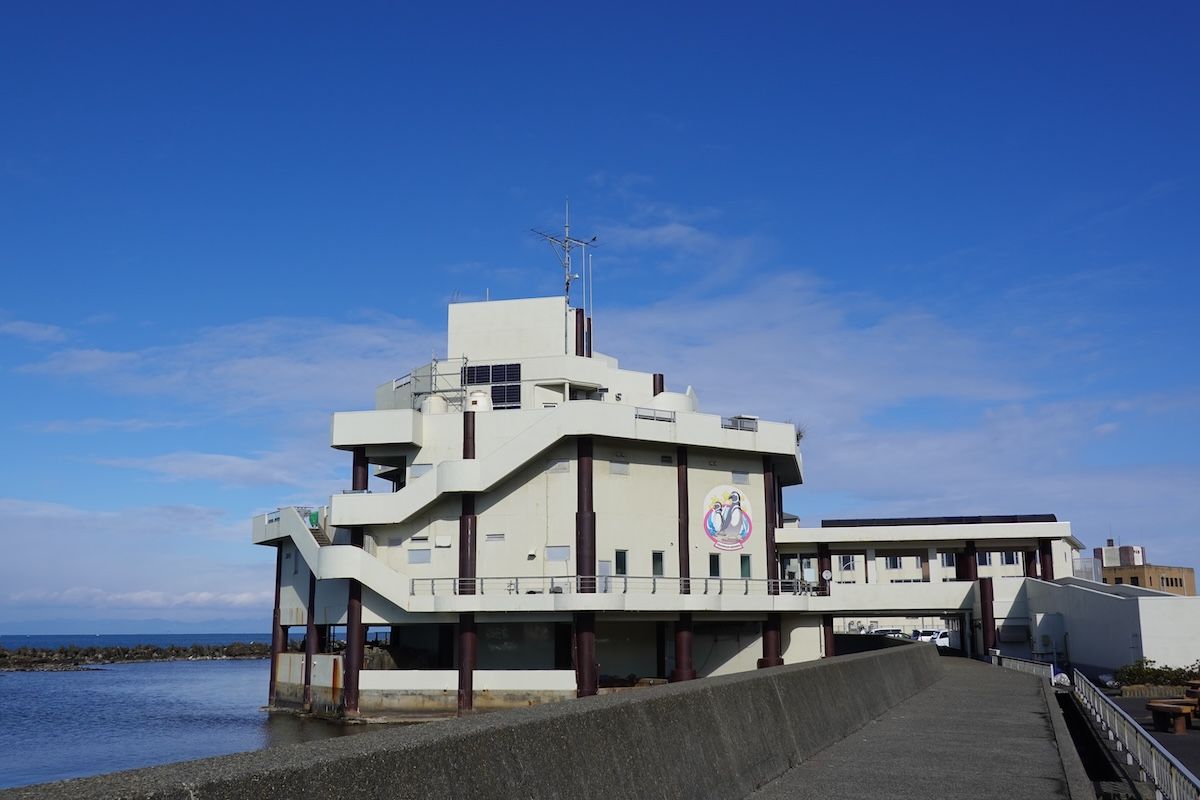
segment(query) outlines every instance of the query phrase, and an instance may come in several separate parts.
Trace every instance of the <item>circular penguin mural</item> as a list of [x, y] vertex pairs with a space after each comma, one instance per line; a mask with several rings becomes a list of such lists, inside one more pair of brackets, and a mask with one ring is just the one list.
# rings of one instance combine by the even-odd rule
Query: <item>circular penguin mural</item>
[[706, 496], [703, 520], [704, 531], [718, 549], [727, 550], [741, 550], [753, 531], [750, 504], [740, 489], [727, 485], [721, 485], [710, 490]]

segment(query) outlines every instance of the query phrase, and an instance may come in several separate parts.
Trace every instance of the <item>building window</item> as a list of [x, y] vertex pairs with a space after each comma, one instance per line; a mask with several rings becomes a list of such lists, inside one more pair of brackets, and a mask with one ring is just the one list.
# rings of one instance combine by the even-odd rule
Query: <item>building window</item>
[[748, 555], [740, 555], [740, 563], [741, 577], [745, 579], [751, 578], [751, 557]]
[[952, 568], [956, 566], [956, 555], [952, 552], [944, 552], [940, 554], [941, 566], [945, 568]]
[[427, 564], [431, 563], [431, 549], [411, 549], [407, 551], [407, 564]]
[[1131, 576], [1130, 580], [1130, 584], [1134, 586], [1140, 586], [1140, 580], [1139, 576]]
[[885, 568], [891, 570], [899, 570], [902, 566], [902, 558], [898, 556], [887, 556], [885, 560]]
[[630, 468], [628, 461], [609, 461], [609, 471], [611, 475], [618, 475], [625, 476], [629, 475]]
[[852, 555], [842, 555], [840, 558], [840, 567], [842, 572], [855, 571], [855, 557]]
[[1018, 553], [1015, 551], [1006, 551], [1002, 553], [1002, 564], [1011, 566], [1018, 564]]
[[615, 553], [615, 574], [619, 576], [627, 575], [627, 551], [623, 550], [617, 550]]
[[1124, 582], [1122, 577], [1116, 577], [1115, 580], [1115, 584], [1118, 585], [1123, 585], [1123, 581]]
[[492, 405], [494, 410], [515, 409], [520, 409], [520, 384], [513, 384], [511, 385], [493, 385], [491, 389]]
[[504, 542], [506, 537], [504, 533], [485, 533], [485, 542]]
[[977, 564], [979, 566], [990, 566], [992, 561], [991, 557], [992, 555], [990, 551], [985, 552], [978, 552], [976, 556]]
[[749, 473], [745, 471], [733, 471], [731, 481], [735, 485], [749, 485]]
[[545, 550], [545, 559], [549, 562], [569, 562], [571, 557], [571, 546], [547, 546]]
[[715, 578], [720, 578], [720, 558], [719, 554], [709, 554], [709, 576]]
[[660, 458], [661, 463], [665, 465], [669, 465], [673, 464], [673, 457], [669, 455], [661, 455]]
[[461, 373], [461, 381], [464, 386], [491, 385], [493, 409], [507, 409], [520, 408], [520, 391], [521, 369], [519, 364], [512, 364], [463, 366]]
[[660, 551], [652, 551], [652, 575], [656, 577], [664, 576], [664, 552]]

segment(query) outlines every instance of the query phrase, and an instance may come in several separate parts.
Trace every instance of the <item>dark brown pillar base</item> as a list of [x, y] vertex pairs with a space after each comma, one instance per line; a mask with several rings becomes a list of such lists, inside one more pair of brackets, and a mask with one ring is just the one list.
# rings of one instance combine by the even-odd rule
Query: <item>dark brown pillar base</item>
[[833, 657], [837, 655], [834, 635], [833, 622], [833, 614], [822, 615], [822, 629], [825, 657]]
[[349, 595], [346, 634], [346, 647], [343, 659], [344, 682], [343, 701], [343, 712], [345, 716], [357, 716], [359, 709], [359, 676], [364, 658], [365, 630], [362, 624], [361, 582], [351, 579], [349, 583]]
[[827, 571], [832, 573], [832, 555], [828, 544], [818, 544], [817, 551], [817, 568], [818, 590], [821, 595], [828, 595], [830, 592], [830, 586], [833, 580], [827, 580], [824, 576]]
[[272, 629], [268, 707], [274, 707], [276, 700], [276, 679], [279, 656], [283, 651], [286, 644], [286, 638], [280, 634], [283, 630], [280, 624], [281, 614], [280, 610], [281, 596], [282, 556], [282, 546], [277, 546], [276, 559]]
[[312, 708], [312, 672], [315, 655], [319, 652], [319, 641], [318, 628], [315, 622], [315, 604], [316, 582], [315, 574], [310, 572], [308, 591], [308, 598], [306, 614], [305, 652], [304, 673], [303, 710], [309, 712]]
[[1038, 564], [1039, 558], [1037, 550], [1028, 550], [1023, 552], [1024, 572], [1024, 576], [1028, 578], [1038, 578]]
[[675, 656], [676, 666], [668, 679], [672, 682], [694, 680], [697, 676], [693, 666], [693, 641], [692, 614], [685, 612], [679, 615], [679, 619], [675, 625]]
[[577, 686], [577, 697], [595, 696], [598, 691], [598, 679], [595, 649], [595, 614], [591, 612], [580, 612], [575, 614], [575, 643]]
[[781, 654], [781, 617], [779, 613], [769, 613], [762, 627], [763, 657], [757, 661], [757, 665], [759, 669], [779, 666], [784, 663]]
[[1038, 548], [1040, 565], [1041, 579], [1047, 581], [1053, 581], [1055, 577], [1053, 553], [1051, 540], [1047, 539], [1040, 539], [1038, 543]]
[[458, 628], [459, 638], [459, 650], [458, 671], [459, 675], [457, 708], [460, 715], [473, 709], [473, 673], [476, 667], [477, 659], [477, 636], [476, 625], [473, 613], [462, 613], [460, 617]]

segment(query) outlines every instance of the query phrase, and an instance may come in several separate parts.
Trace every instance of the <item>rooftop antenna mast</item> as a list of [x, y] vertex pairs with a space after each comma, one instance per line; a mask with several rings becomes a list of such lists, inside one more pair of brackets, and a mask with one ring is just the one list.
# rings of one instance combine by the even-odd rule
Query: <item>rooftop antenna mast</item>
[[[570, 306], [570, 295], [572, 282], [581, 276], [572, 272], [572, 260], [571, 251], [576, 248], [586, 248], [594, 246], [597, 240], [595, 235], [588, 240], [584, 240], [572, 237], [570, 233], [569, 210], [569, 198], [566, 199], [565, 212], [564, 233], [561, 238], [535, 229], [531, 231], [548, 243], [562, 266], [564, 285], [564, 301], [568, 310]], [[565, 313], [564, 318], [564, 354], [569, 354], [569, 315]], [[588, 304], [586, 294], [584, 300], [584, 305]]]

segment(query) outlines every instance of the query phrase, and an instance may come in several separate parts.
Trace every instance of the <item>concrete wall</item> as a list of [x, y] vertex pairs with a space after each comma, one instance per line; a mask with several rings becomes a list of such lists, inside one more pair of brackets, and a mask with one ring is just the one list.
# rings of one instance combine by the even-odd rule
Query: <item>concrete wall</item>
[[848, 735], [941, 677], [943, 666], [932, 645], [915, 645], [718, 678], [613, 694], [498, 714], [492, 714], [160, 767], [0, 792], [4, 798], [95, 798], [103, 797], [219, 800], [223, 798], [414, 798], [576, 798], [580, 800], [643, 800], [648, 797], [725, 800], [743, 798], [797, 764]]

